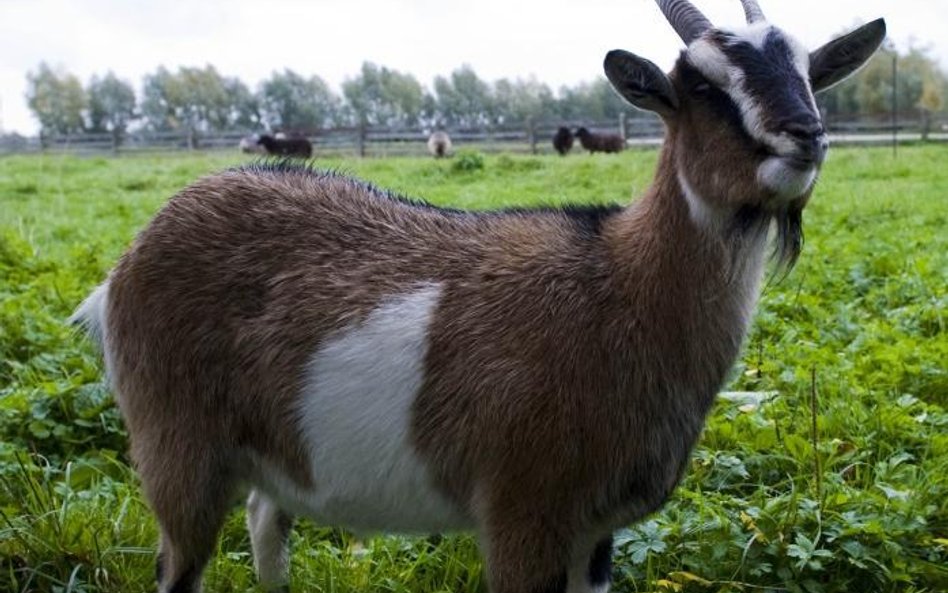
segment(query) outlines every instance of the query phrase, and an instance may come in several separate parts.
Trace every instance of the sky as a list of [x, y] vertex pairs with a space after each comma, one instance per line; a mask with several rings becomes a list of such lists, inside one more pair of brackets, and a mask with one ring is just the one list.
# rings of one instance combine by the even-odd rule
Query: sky
[[[602, 60], [608, 49], [627, 49], [670, 69], [682, 45], [652, 0], [386, 0], [187, 0], [0, 0], [0, 131], [35, 134], [39, 127], [26, 106], [26, 74], [42, 61], [71, 72], [87, 83], [91, 75], [113, 71], [140, 91], [142, 77], [162, 65], [169, 67], [214, 65], [224, 76], [236, 76], [253, 88], [273, 71], [289, 68], [305, 75], [317, 74], [338, 91], [341, 82], [356, 75], [365, 60], [415, 75], [428, 89], [435, 75], [446, 75], [462, 64], [470, 64], [483, 80], [535, 77], [555, 89], [593, 79], [602, 73]], [[948, 67], [948, 0], [759, 0], [769, 20], [814, 49], [842, 31], [881, 16], [887, 19], [889, 36], [899, 47], [926, 46], [944, 67]], [[739, 0], [693, 0], [717, 27], [739, 26], [745, 21]]]

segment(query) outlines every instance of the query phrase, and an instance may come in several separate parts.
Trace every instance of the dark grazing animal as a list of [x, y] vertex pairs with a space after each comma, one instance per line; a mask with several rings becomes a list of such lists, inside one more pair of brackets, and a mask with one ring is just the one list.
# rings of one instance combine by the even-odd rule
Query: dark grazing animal
[[561, 156], [565, 156], [572, 148], [574, 141], [574, 136], [568, 127], [559, 127], [552, 140], [554, 148]]
[[312, 156], [312, 144], [307, 138], [275, 138], [269, 135], [262, 135], [256, 142], [264, 147], [269, 155], [274, 155], [294, 157], [309, 158]]
[[576, 136], [579, 140], [582, 146], [591, 153], [599, 152], [612, 153], [621, 152], [625, 147], [625, 141], [620, 134], [601, 134], [591, 132], [584, 127], [580, 127], [576, 132]]
[[196, 591], [236, 491], [249, 486], [248, 522], [258, 575], [269, 588], [286, 583], [288, 537], [293, 515], [357, 529], [425, 532], [473, 528], [479, 533], [492, 593], [605, 592], [610, 582], [611, 532], [658, 510], [679, 482], [712, 403], [738, 353], [754, 311], [773, 226], [779, 265], [790, 268], [801, 249], [802, 217], [828, 146], [813, 94], [854, 72], [880, 45], [886, 27], [877, 20], [810, 53], [788, 34], [764, 21], [753, 0], [746, 28], [717, 29], [686, 0], [657, 0], [686, 45], [670, 74], [635, 54], [615, 49], [604, 58], [607, 77], [625, 99], [664, 118], [666, 135], [653, 183], [638, 200], [625, 207], [576, 207], [479, 213], [446, 210], [400, 198], [340, 175], [282, 163], [253, 165], [202, 178], [170, 199], [75, 315], [103, 345], [106, 370], [127, 427], [142, 488], [160, 523], [159, 586], [162, 593]]

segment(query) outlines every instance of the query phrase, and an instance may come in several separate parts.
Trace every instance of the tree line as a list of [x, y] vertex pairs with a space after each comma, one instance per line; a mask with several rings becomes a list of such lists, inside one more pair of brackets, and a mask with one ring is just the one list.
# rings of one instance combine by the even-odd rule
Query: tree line
[[319, 75], [306, 76], [289, 69], [274, 72], [253, 91], [240, 79], [223, 75], [213, 66], [180, 68], [174, 72], [162, 66], [143, 77], [139, 95], [131, 83], [110, 72], [83, 85], [77, 76], [42, 63], [28, 75], [27, 101], [44, 134], [64, 135], [85, 132], [124, 134], [132, 125], [152, 131], [190, 130], [197, 133], [267, 129], [307, 133], [326, 128], [354, 126], [407, 127], [421, 126], [472, 127], [496, 126], [529, 120], [578, 119], [608, 120], [633, 110], [613, 92], [604, 78], [561, 89], [558, 95], [547, 85], [532, 78], [486, 82], [467, 64], [444, 76], [435, 77], [431, 91], [412, 75], [365, 61], [358, 75], [344, 81], [338, 94]]
[[[118, 139], [133, 127], [154, 131], [186, 131], [197, 134], [223, 131], [268, 129], [309, 134], [320, 129], [351, 126], [480, 128], [537, 121], [617, 120], [623, 113], [630, 117], [652, 117], [628, 106], [602, 78], [554, 90], [534, 78], [485, 81], [467, 64], [434, 79], [430, 89], [421, 84], [414, 75], [364, 61], [359, 74], [344, 81], [338, 94], [318, 75], [307, 76], [288, 69], [274, 72], [253, 90], [238, 78], [221, 75], [214, 66], [180, 68], [174, 72], [162, 66], [143, 77], [139, 94], [131, 83], [110, 72], [92, 77], [85, 85], [74, 75], [42, 63], [28, 75], [27, 103], [39, 122], [42, 134], [111, 133]], [[934, 114], [945, 111], [944, 97], [948, 91], [948, 77], [924, 49], [912, 48], [900, 54], [893, 46], [884, 47], [859, 74], [818, 97], [828, 119], [847, 117], [857, 114], [882, 117], [891, 111], [894, 88], [901, 111], [915, 110], [928, 127]], [[893, 83], [892, 60], [898, 58], [898, 84]]]

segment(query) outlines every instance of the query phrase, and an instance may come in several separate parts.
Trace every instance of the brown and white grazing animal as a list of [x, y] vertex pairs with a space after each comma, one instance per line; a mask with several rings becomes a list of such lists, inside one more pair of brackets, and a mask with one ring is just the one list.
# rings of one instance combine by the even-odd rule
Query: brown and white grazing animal
[[307, 158], [312, 157], [312, 144], [308, 139], [299, 137], [293, 138], [278, 138], [268, 135], [261, 135], [257, 143], [265, 148], [267, 154], [272, 155]]
[[572, 148], [574, 141], [574, 136], [568, 127], [559, 127], [552, 140], [554, 148], [561, 156], [565, 156]]
[[266, 148], [262, 145], [258, 143], [259, 138], [256, 134], [255, 135], [247, 136], [241, 139], [238, 146], [242, 153], [249, 154], [266, 154]]
[[618, 153], [625, 149], [625, 141], [621, 135], [617, 134], [604, 134], [591, 132], [584, 127], [580, 127], [576, 132], [576, 136], [579, 140], [582, 147], [592, 153], [598, 152], [611, 153]]
[[249, 488], [248, 521], [258, 574], [267, 587], [286, 583], [288, 533], [294, 515], [359, 531], [435, 532], [474, 528], [480, 537], [492, 593], [605, 592], [610, 582], [611, 532], [658, 510], [679, 482], [710, 407], [739, 351], [754, 310], [766, 258], [768, 229], [774, 228], [779, 263], [791, 267], [801, 247], [801, 217], [827, 150], [826, 137], [813, 95], [855, 71], [884, 38], [884, 22], [874, 21], [812, 53], [764, 19], [753, 0], [745, 0], [749, 25], [732, 29], [716, 28], [686, 0], [658, 0], [660, 8], [687, 45], [670, 74], [632, 53], [612, 50], [604, 61], [609, 80], [628, 101], [663, 117], [667, 131], [654, 181], [639, 199], [626, 207], [571, 207], [474, 213], [438, 208], [392, 195], [347, 177], [287, 164], [255, 164], [203, 178], [170, 199], [75, 315], [102, 342], [106, 369], [130, 435], [131, 450], [143, 488], [160, 524], [159, 587], [164, 593], [195, 591], [236, 491]]
[[450, 137], [447, 132], [438, 130], [432, 133], [427, 140], [427, 148], [430, 154], [436, 158], [442, 158], [450, 155], [452, 149], [452, 145]]

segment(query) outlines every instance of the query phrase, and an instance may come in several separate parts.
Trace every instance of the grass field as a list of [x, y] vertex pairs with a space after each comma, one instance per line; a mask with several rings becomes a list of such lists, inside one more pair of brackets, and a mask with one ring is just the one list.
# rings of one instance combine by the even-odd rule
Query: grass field
[[[881, 149], [834, 150], [805, 219], [807, 242], [799, 264], [786, 279], [766, 285], [757, 318], [729, 389], [769, 394], [765, 398], [719, 400], [683, 483], [660, 514], [616, 534], [615, 591], [633, 591], [911, 591], [948, 591], [948, 149], [932, 146], [901, 149], [898, 158]], [[125, 458], [125, 435], [92, 347], [63, 324], [66, 317], [111, 266], [135, 234], [170, 195], [200, 175], [242, 162], [237, 155], [178, 154], [114, 159], [43, 156], [0, 158], [0, 591], [152, 592], [156, 528]], [[462, 155], [445, 163], [416, 158], [317, 162], [438, 204], [475, 208], [521, 205], [625, 201], [648, 184], [656, 161], [655, 152], [627, 152], [618, 156], [543, 157]], [[364, 540], [302, 521], [293, 536], [292, 577], [294, 591], [411, 591], [416, 593], [485, 591], [481, 563], [471, 536], [435, 538], [378, 537]], [[254, 590], [249, 543], [238, 510], [226, 527], [205, 581], [208, 592]]]

